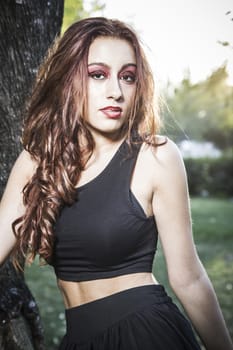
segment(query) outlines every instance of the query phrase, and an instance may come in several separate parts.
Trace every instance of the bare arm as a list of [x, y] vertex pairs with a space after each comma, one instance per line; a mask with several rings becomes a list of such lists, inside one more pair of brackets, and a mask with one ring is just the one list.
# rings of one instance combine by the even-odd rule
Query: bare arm
[[28, 152], [22, 151], [15, 163], [12, 169], [8, 180], [7, 185], [0, 204], [0, 263], [1, 265], [10, 253], [15, 243], [16, 238], [15, 237], [12, 230], [12, 225], [13, 221], [23, 214], [25, 210], [23, 203], [23, 197], [22, 192], [23, 188], [32, 176], [36, 166], [35, 162], [31, 158]]
[[199, 336], [208, 350], [232, 350], [233, 346], [228, 332], [213, 288], [204, 268], [197, 255], [192, 236], [192, 229], [186, 175], [182, 158], [176, 146], [169, 140], [165, 146], [158, 147], [154, 156], [155, 165], [154, 184], [153, 209], [156, 219], [159, 233], [167, 265], [169, 281], [172, 288], [182, 304]]

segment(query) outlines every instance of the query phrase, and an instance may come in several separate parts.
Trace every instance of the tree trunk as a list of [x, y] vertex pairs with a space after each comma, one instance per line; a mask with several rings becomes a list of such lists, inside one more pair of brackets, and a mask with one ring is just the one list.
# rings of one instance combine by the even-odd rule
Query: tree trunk
[[[49, 46], [60, 32], [63, 16], [64, 0], [0, 0], [0, 7], [0, 196], [2, 195], [11, 168], [21, 149], [20, 141], [22, 126], [22, 116], [25, 100], [29, 95], [36, 72]], [[9, 260], [0, 269], [0, 350], [19, 350], [44, 349], [43, 333], [37, 306], [34, 299], [25, 283], [23, 274], [15, 271]]]

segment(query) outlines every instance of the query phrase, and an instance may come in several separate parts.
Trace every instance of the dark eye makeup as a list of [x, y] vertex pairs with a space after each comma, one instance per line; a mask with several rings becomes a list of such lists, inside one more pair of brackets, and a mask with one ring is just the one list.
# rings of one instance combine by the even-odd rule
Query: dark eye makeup
[[128, 83], [134, 83], [136, 80], [136, 74], [135, 74], [130, 71], [125, 71], [121, 73], [120, 72], [119, 78], [124, 81]]
[[108, 74], [104, 71], [100, 70], [90, 70], [92, 71], [88, 71], [88, 76], [96, 80], [101, 80], [107, 77]]
[[[109, 69], [103, 65], [99, 65], [91, 64], [88, 68], [88, 76], [95, 80], [104, 80], [104, 79], [109, 77], [110, 73], [110, 69]], [[136, 66], [134, 65], [128, 65], [122, 69], [118, 74], [118, 78], [126, 83], [131, 84], [135, 82], [136, 80]]]

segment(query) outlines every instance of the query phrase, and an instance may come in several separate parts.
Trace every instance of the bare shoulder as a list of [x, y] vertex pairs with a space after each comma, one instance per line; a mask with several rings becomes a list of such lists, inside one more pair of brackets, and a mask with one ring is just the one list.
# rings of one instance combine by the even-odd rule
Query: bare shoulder
[[25, 150], [22, 150], [15, 162], [11, 171], [10, 177], [12, 178], [13, 177], [15, 182], [25, 182], [29, 180], [33, 175], [37, 167], [37, 163], [36, 162], [31, 156], [29, 152]]
[[29, 152], [24, 149], [23, 149], [19, 155], [16, 161], [16, 163], [20, 163], [18, 164], [23, 165], [28, 169], [34, 169], [37, 165], [36, 161], [33, 159]]
[[144, 147], [144, 152], [150, 164], [150, 169], [153, 179], [153, 181], [156, 187], [161, 186], [164, 182], [164, 185], [168, 185], [172, 182], [180, 181], [180, 178], [184, 179], [186, 175], [183, 159], [180, 151], [177, 145], [170, 139], [166, 137], [158, 135], [160, 136], [156, 136], [156, 145], [150, 145], [146, 144]]
[[165, 167], [163, 166], [169, 167], [178, 162], [182, 161], [182, 156], [178, 147], [172, 140], [167, 137], [158, 135], [157, 137], [156, 135], [156, 143], [155, 145], [151, 145], [145, 144], [144, 148], [144, 152], [148, 153], [148, 156], [152, 158], [150, 159], [158, 166], [160, 166]]
[[[9, 236], [9, 244], [12, 249], [13, 235], [11, 229], [11, 224], [15, 219], [23, 214], [25, 209], [23, 202], [23, 190], [25, 186], [30, 180], [34, 173], [37, 166], [35, 162], [27, 151], [23, 150], [19, 155], [16, 160], [12, 168], [0, 203], [0, 224], [1, 230], [0, 235], [4, 236], [4, 240], [7, 240]], [[5, 256], [5, 251], [3, 251], [3, 256]], [[1, 256], [0, 259], [1, 262]]]

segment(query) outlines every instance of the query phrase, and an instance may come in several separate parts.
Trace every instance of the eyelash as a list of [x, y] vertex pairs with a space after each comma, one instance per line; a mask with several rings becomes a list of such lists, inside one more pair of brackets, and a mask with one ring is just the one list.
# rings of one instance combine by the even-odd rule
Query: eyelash
[[121, 77], [120, 75], [120, 79], [125, 81], [127, 83], [131, 84], [135, 82], [136, 80], [136, 76], [134, 74], [125, 72], [124, 75], [123, 73]]
[[[105, 78], [107, 76], [106, 73], [105, 73], [101, 71], [96, 71], [94, 72], [88, 73], [88, 76], [96, 80], [103, 80], [104, 77]], [[99, 78], [101, 77], [99, 76], [103, 76], [103, 78]], [[99, 77], [97, 77], [98, 75]]]
[[[135, 74], [131, 73], [129, 73], [125, 72], [119, 76], [119, 79], [124, 81], [129, 84], [131, 84], [135, 82], [136, 81], [136, 77]], [[88, 73], [88, 76], [96, 80], [101, 80], [105, 79], [108, 75], [104, 72], [100, 71], [94, 71], [96, 72], [92, 72]]]

